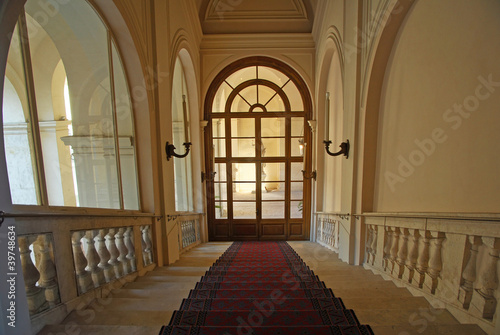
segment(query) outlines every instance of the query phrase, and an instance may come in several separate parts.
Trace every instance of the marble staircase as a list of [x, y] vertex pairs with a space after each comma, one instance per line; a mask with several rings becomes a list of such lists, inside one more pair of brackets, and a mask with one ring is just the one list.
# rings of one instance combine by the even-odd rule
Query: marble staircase
[[[73, 311], [61, 324], [46, 326], [39, 334], [44, 335], [75, 334], [116, 335], [114, 334], [157, 335], [161, 326], [168, 323], [174, 310], [179, 308], [182, 301], [211, 264], [226, 250], [230, 243], [209, 243], [198, 246], [181, 255], [180, 260], [168, 267], [160, 267], [120, 289], [114, 290], [105, 298], [95, 300], [85, 308]], [[391, 281], [387, 281], [360, 266], [351, 266], [339, 260], [336, 253], [313, 242], [289, 242], [310, 267], [333, 291], [335, 295], [341, 297], [346, 307], [354, 309], [361, 324], [370, 324], [375, 334], [390, 335], [426, 334], [433, 335], [485, 334], [478, 326], [461, 324], [446, 310], [432, 308], [425, 298], [412, 296], [407, 289], [398, 287]]]

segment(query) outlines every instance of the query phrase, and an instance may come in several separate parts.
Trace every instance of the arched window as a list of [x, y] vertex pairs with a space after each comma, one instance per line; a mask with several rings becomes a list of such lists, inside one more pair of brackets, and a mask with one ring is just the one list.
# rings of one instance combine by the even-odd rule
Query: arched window
[[[181, 143], [190, 142], [189, 125], [189, 101], [188, 88], [186, 83], [186, 79], [181, 59], [178, 57], [175, 64], [172, 91], [172, 119], [173, 141], [182, 152], [183, 149]], [[194, 211], [193, 198], [192, 173], [192, 164], [191, 159], [192, 155], [188, 155], [185, 159], [174, 159], [175, 191], [175, 207], [176, 211]]]
[[3, 105], [3, 120], [7, 165], [13, 204], [23, 205], [64, 206], [139, 210], [139, 204], [132, 106], [125, 72], [116, 45], [110, 32], [94, 9], [84, 0], [75, 0], [57, 4], [57, 9], [47, 0], [28, 0], [12, 37], [6, 72]]

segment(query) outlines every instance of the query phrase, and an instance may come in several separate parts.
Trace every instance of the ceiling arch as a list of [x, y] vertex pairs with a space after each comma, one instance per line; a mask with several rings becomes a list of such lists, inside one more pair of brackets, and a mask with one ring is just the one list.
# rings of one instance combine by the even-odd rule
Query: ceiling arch
[[271, 1], [267, 0], [199, 0], [199, 15], [201, 24], [204, 34], [253, 33], [310, 33], [312, 29], [314, 17], [313, 4], [314, 0], [275, 0]]

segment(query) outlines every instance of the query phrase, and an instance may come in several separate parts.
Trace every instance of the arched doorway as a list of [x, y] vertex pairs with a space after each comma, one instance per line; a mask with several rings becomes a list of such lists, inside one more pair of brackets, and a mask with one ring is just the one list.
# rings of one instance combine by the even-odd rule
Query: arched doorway
[[237, 61], [221, 71], [209, 88], [205, 102], [205, 119], [209, 121], [206, 133], [206, 174], [214, 177], [207, 180], [209, 238], [213, 241], [222, 240], [301, 240], [309, 238], [311, 200], [311, 180], [303, 177], [302, 170], [309, 171], [311, 155], [305, 144], [310, 143], [311, 135], [309, 126], [312, 104], [306, 84], [292, 68], [282, 62], [266, 57], [252, 57]]

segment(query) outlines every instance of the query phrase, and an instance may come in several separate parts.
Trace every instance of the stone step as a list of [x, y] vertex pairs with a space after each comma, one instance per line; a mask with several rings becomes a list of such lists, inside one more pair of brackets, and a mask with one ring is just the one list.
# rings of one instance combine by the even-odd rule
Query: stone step
[[105, 335], [122, 335], [126, 334], [143, 335], [157, 335], [160, 329], [157, 327], [137, 326], [103, 325], [50, 325], [43, 328], [37, 335], [71, 334], [82, 334]]
[[402, 325], [402, 326], [414, 324], [423, 325], [421, 324], [436, 325], [456, 325], [460, 323], [455, 319], [451, 313], [444, 309], [420, 308], [414, 308], [412, 304], [409, 307], [396, 311], [392, 309], [381, 309], [377, 308], [371, 309], [368, 308], [355, 310], [356, 315], [361, 323], [373, 326]]
[[392, 310], [394, 313], [394, 310], [403, 310], [409, 308], [420, 308], [427, 309], [431, 308], [429, 302], [423, 297], [384, 297], [386, 296], [378, 297], [364, 297], [360, 291], [361, 294], [357, 297], [344, 297], [340, 296], [347, 308], [353, 309], [356, 311], [366, 309], [375, 309]]
[[[71, 312], [62, 324], [65, 325], [79, 325], [76, 327], [92, 325], [106, 325], [110, 326], [115, 325], [149, 327], [157, 327], [157, 334], [162, 326], [168, 323], [173, 313], [172, 311], [152, 311], [136, 310], [132, 311], [114, 310], [110, 310], [104, 309], [100, 311], [89, 309], [85, 309], [83, 310]], [[121, 333], [124, 334], [135, 334], [133, 333]], [[83, 334], [93, 334], [91, 333], [80, 333]]]
[[486, 334], [479, 326], [470, 324], [442, 325], [429, 325], [422, 321], [422, 322], [415, 321], [414, 326], [408, 323], [406, 326], [370, 326], [375, 334], [391, 335], [412, 334], [439, 335], [484, 335]]

